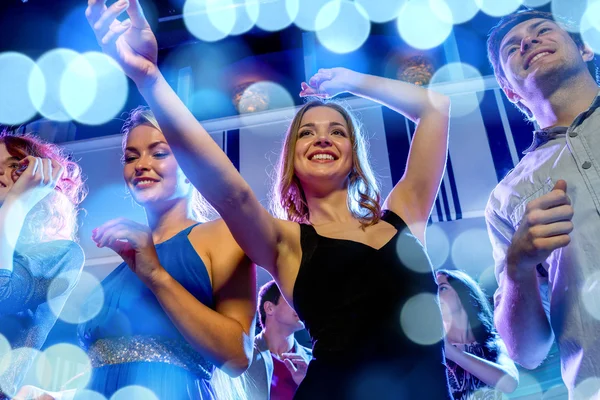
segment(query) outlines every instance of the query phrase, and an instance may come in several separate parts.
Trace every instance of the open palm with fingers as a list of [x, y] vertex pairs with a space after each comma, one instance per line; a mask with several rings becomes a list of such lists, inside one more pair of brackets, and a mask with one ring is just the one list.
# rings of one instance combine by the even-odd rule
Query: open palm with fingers
[[99, 227], [93, 230], [92, 238], [98, 247], [108, 247], [117, 253], [127, 264], [134, 273], [135, 273], [144, 281], [152, 279], [156, 271], [161, 269], [150, 229], [146, 226], [124, 218], [119, 218], [107, 222]]
[[334, 68], [330, 69], [319, 69], [319, 71], [309, 79], [308, 83], [303, 82], [301, 86], [303, 90], [299, 93], [301, 97], [309, 97], [332, 98], [339, 94], [346, 92], [351, 91], [358, 79], [360, 74], [345, 68]]
[[13, 197], [17, 198], [22, 206], [27, 210], [31, 209], [54, 190], [64, 171], [64, 167], [54, 160], [50, 159], [44, 159], [32, 156], [28, 156], [18, 162], [25, 169], [21, 172], [15, 171], [12, 178], [15, 182], [8, 193], [8, 197]]
[[[88, 6], [86, 10], [86, 16], [90, 25], [93, 29], [97, 39], [104, 52], [114, 58], [121, 66], [126, 74], [138, 84], [143, 84], [144, 80], [153, 79], [158, 72], [157, 61], [158, 47], [156, 39], [145, 17], [138, 0], [120, 0], [108, 7], [105, 4], [106, 0], [88, 0]], [[129, 19], [121, 22], [116, 18], [124, 12], [128, 13]]]

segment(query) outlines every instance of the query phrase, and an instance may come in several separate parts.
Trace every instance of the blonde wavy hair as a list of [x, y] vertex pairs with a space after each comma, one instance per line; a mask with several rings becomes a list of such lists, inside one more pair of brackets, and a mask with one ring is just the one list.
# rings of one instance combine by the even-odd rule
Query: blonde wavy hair
[[[127, 145], [128, 136], [131, 131], [138, 126], [143, 125], [148, 125], [162, 132], [154, 115], [148, 107], [144, 106], [139, 106], [131, 111], [128, 117], [125, 121], [121, 130], [122, 136], [122, 150], [123, 154], [121, 160], [124, 164], [124, 156]], [[194, 188], [192, 196], [192, 216], [196, 221], [205, 222], [214, 219], [220, 215], [218, 213], [200, 193], [199, 191]]]
[[309, 224], [310, 214], [305, 195], [300, 182], [295, 174], [294, 159], [295, 150], [302, 119], [309, 110], [316, 107], [328, 107], [340, 113], [347, 124], [349, 137], [353, 149], [351, 170], [348, 176], [348, 191], [347, 204], [353, 216], [360, 220], [363, 228], [377, 223], [381, 216], [381, 198], [379, 186], [368, 159], [368, 145], [361, 128], [353, 114], [345, 107], [335, 101], [313, 100], [304, 105], [295, 115], [287, 131], [279, 161], [277, 166], [271, 206], [272, 212], [278, 217], [305, 224]]
[[55, 160], [65, 169], [57, 184], [54, 191], [39, 202], [27, 215], [19, 240], [25, 243], [36, 243], [62, 239], [77, 241], [77, 234], [78, 228], [77, 217], [80, 210], [79, 204], [86, 198], [87, 190], [80, 166], [69, 158], [59, 146], [45, 141], [31, 134], [12, 134], [5, 130], [0, 135], [0, 143], [4, 144], [9, 154], [20, 160], [30, 156]]

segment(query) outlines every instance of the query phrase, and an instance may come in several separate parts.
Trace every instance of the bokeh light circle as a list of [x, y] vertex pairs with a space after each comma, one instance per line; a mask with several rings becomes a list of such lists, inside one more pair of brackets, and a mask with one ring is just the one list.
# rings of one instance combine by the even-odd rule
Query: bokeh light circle
[[523, 0], [523, 5], [529, 7], [540, 7], [550, 3], [551, 0]]
[[573, 395], [573, 400], [596, 400], [600, 399], [600, 377], [592, 377], [586, 379], [580, 383], [576, 386]]
[[580, 27], [582, 39], [596, 54], [600, 54], [600, 1], [598, 1], [589, 4], [581, 19]]
[[442, 267], [448, 258], [450, 251], [450, 245], [447, 234], [437, 224], [433, 224], [427, 228], [426, 233], [427, 252], [429, 256], [434, 269]]
[[498, 286], [495, 275], [495, 268], [493, 265], [481, 271], [477, 280], [481, 288], [486, 294], [489, 297], [493, 296]]
[[[38, 387], [41, 385], [36, 379], [34, 367], [29, 369], [23, 378], [18, 387], [15, 386], [14, 378], [12, 374], [9, 373], [4, 375], [0, 375], [0, 392], [10, 397], [15, 395], [21, 386], [30, 385]], [[11, 361], [20, 360], [37, 360], [42, 353], [36, 349], [28, 347], [19, 347], [11, 351]]]
[[244, 2], [240, 4], [236, 4], [235, 10], [236, 12], [236, 16], [234, 25], [231, 30], [230, 35], [240, 35], [247, 32], [254, 27], [258, 18], [260, 8], [260, 4], [253, 0], [241, 0]]
[[66, 343], [62, 343], [46, 348], [38, 358], [35, 365], [35, 371], [38, 382], [42, 385], [41, 388], [50, 391], [60, 391], [63, 386], [72, 379], [73, 366], [77, 366], [78, 371], [85, 371], [85, 373], [77, 379], [77, 389], [83, 389], [87, 384], [91, 377], [91, 361], [85, 352], [77, 346]]
[[11, 360], [11, 355], [12, 349], [10, 344], [8, 340], [0, 333], [0, 376], [7, 370], [10, 364]]
[[375, 1], [371, 0], [355, 0], [355, 2], [363, 7], [371, 21], [378, 23], [384, 23], [397, 18], [401, 9], [409, 0], [379, 0]]
[[600, 320], [600, 272], [596, 272], [587, 278], [581, 290], [581, 299], [587, 312], [595, 319]]
[[429, 0], [429, 6], [440, 20], [450, 24], [460, 24], [469, 21], [481, 10], [475, 0]]
[[80, 54], [72, 50], [60, 48], [52, 50], [44, 54], [37, 60], [37, 64], [41, 71], [43, 80], [45, 84], [40, 81], [38, 75], [33, 75], [29, 83], [29, 92], [32, 100], [37, 110], [46, 118], [57, 121], [67, 121], [72, 118], [66, 111], [60, 97], [60, 83], [67, 66], [77, 58]]
[[256, 26], [266, 31], [279, 31], [289, 26], [297, 18], [300, 7], [299, 0], [278, 0], [274, 1], [260, 2], [260, 8], [256, 24]]
[[412, 297], [406, 302], [402, 308], [400, 316], [400, 323], [403, 330], [409, 339], [418, 344], [425, 345], [431, 345], [438, 342], [443, 338], [444, 330], [439, 306], [436, 295], [429, 293], [422, 293]]
[[401, 10], [397, 19], [397, 25], [398, 31], [403, 40], [411, 46], [415, 48], [424, 50], [433, 48], [439, 46], [447, 39], [451, 32], [453, 24], [441, 19], [437, 16], [440, 13], [450, 14], [451, 12], [446, 3], [440, 3], [436, 5], [444, 9], [437, 8], [435, 13], [428, 1], [410, 1]]
[[[332, 0], [300, 0], [299, 12], [295, 19], [294, 24], [300, 28], [307, 31], [316, 31], [314, 30], [325, 28], [325, 26], [317, 26], [316, 22], [317, 16], [319, 12], [323, 6]], [[340, 0], [336, 0], [339, 2]]]
[[543, 393], [542, 400], [548, 400], [567, 399], [568, 397], [568, 391], [565, 385], [564, 384], [560, 384], [551, 387]]
[[30, 96], [28, 88], [31, 81], [36, 82], [40, 86], [35, 89], [41, 96], [45, 95], [46, 86], [44, 78], [37, 64], [30, 58], [20, 53], [14, 52], [0, 53], [0, 99], [0, 124], [13, 125], [17, 125], [27, 121], [36, 115], [36, 108], [33, 101]]
[[537, 379], [531, 374], [525, 372], [521, 369], [519, 372], [519, 389], [528, 394], [527, 398], [534, 399], [538, 399], [542, 397], [543, 391], [541, 385]]
[[[78, 324], [86, 322], [93, 318], [99, 313], [103, 306], [104, 302], [104, 293], [100, 281], [93, 275], [85, 271], [68, 271], [57, 276], [50, 284], [48, 290], [48, 303], [51, 310], [59, 318], [67, 323]], [[61, 297], [64, 293], [67, 286], [78, 279], [80, 279], [69, 295], [66, 301]]]
[[97, 392], [91, 390], [83, 389], [81, 390], [77, 390], [74, 395], [73, 400], [107, 400], [107, 398], [103, 395]]
[[347, 0], [338, 1], [334, 0], [322, 7], [317, 16], [316, 21], [316, 25], [321, 28], [316, 31], [316, 35], [319, 41], [324, 47], [333, 52], [343, 54], [353, 52], [362, 46], [369, 36], [371, 25], [366, 12], [360, 4], [350, 2]]
[[501, 17], [509, 14], [517, 10], [523, 4], [523, 0], [475, 0], [479, 8], [485, 13], [491, 16], [496, 17]]
[[199, 39], [206, 42], [212, 42], [220, 40], [228, 36], [233, 30], [236, 24], [237, 14], [232, 0], [187, 0], [184, 5], [183, 10], [183, 20], [189, 32]]
[[144, 387], [135, 385], [131, 385], [123, 388], [114, 393], [110, 398], [110, 400], [159, 400], [156, 394], [149, 389]]
[[[468, 83], [469, 89], [469, 93], [462, 95], [456, 95], [451, 97], [452, 104], [451, 107], [451, 117], [461, 117], [469, 114], [478, 109], [484, 95], [485, 83], [481, 73], [474, 67], [465, 63], [449, 63], [437, 70], [431, 78], [430, 85], [436, 85], [445, 83], [460, 82]], [[435, 99], [433, 96], [429, 98], [435, 106]]]
[[555, 20], [566, 20], [570, 23], [566, 25], [561, 25], [565, 29], [573, 33], [580, 33], [580, 23], [590, 1], [557, 0], [551, 0], [551, 11]]
[[481, 271], [494, 264], [492, 253], [492, 247], [485, 229], [481, 229], [477, 228], [468, 230], [459, 234], [455, 239], [452, 245], [451, 256], [454, 266], [458, 269], [460, 269], [472, 276], [478, 276]]
[[[409, 232], [404, 232], [398, 236], [396, 244], [396, 253], [403, 264], [408, 268], [418, 273], [428, 274], [432, 274], [431, 262], [426, 251], [415, 251], [416, 246], [422, 247], [421, 242]], [[416, 230], [412, 227], [414, 232]]]
[[241, 96], [237, 106], [240, 114], [250, 113], [294, 106], [294, 102], [292, 97], [287, 90], [277, 83], [269, 81], [260, 81], [249, 86], [245, 89]]
[[62, 103], [66, 111], [71, 117], [79, 122], [90, 125], [100, 125], [112, 119], [122, 111], [128, 96], [128, 84], [126, 76], [120, 66], [110, 57], [105, 54], [97, 52], [87, 52], [74, 59], [67, 67], [60, 83], [60, 95]]

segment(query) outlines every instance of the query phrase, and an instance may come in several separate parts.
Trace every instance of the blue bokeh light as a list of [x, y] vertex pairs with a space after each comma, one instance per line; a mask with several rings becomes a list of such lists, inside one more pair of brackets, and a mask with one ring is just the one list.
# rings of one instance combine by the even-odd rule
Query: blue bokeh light
[[523, 0], [523, 5], [529, 7], [540, 7], [545, 5], [549, 3], [552, 0]]
[[[403, 40], [413, 47], [419, 49], [430, 49], [438, 46], [446, 40], [452, 31], [452, 24], [440, 19], [437, 15], [440, 11], [434, 12], [427, 1], [420, 2], [409, 2], [401, 10], [397, 20], [397, 26], [399, 33]], [[445, 13], [450, 15], [450, 10], [444, 3], [440, 3], [436, 7], [446, 7]]]
[[155, 393], [149, 389], [144, 387], [135, 385], [131, 385], [123, 388], [114, 393], [109, 400], [159, 400]]
[[44, 54], [37, 60], [37, 64], [43, 75], [45, 84], [38, 82], [38, 78], [32, 77], [29, 86], [29, 90], [31, 98], [37, 110], [46, 118], [57, 121], [67, 121], [72, 118], [66, 111], [61, 99], [60, 92], [60, 83], [67, 66], [77, 58], [79, 54], [73, 50], [58, 48], [50, 51]]
[[401, 9], [409, 0], [379, 0], [375, 1], [371, 0], [355, 0], [356, 3], [361, 5], [365, 10], [370, 20], [376, 23], [382, 23], [391, 21], [397, 17]]
[[89, 52], [81, 55], [72, 61], [67, 67], [60, 82], [60, 97], [66, 111], [74, 119], [82, 123], [92, 125], [100, 125], [114, 118], [124, 107], [128, 93], [128, 85], [126, 76], [120, 67], [111, 57], [99, 52]]
[[299, 0], [280, 0], [276, 1], [260, 2], [260, 8], [258, 18], [255, 25], [266, 31], [278, 31], [284, 29], [294, 22], [298, 15], [300, 8]]
[[492, 247], [486, 230], [477, 228], [465, 231], [457, 236], [452, 245], [451, 258], [455, 267], [464, 271], [472, 276], [477, 276], [484, 270], [490, 266], [494, 265], [494, 261], [492, 255]]
[[439, 19], [447, 23], [456, 24], [460, 24], [469, 21], [478, 13], [480, 9], [476, 1], [477, 0], [429, 0], [429, 6]]
[[235, 8], [236, 14], [235, 22], [230, 34], [233, 35], [239, 35], [247, 32], [254, 27], [258, 18], [259, 13], [260, 9], [260, 4], [253, 0], [242, 0], [242, 3], [236, 2]]
[[582, 39], [596, 54], [600, 54], [600, 1], [589, 4], [581, 19], [580, 27]]
[[569, 24], [563, 26], [566, 30], [574, 33], [578, 33], [580, 29], [579, 25], [588, 5], [588, 1], [558, 0], [551, 0], [551, 12], [556, 20], [564, 19], [568, 20]]
[[517, 10], [522, 4], [524, 0], [500, 0], [502, 1], [494, 0], [476, 0], [477, 4], [482, 11], [487, 14], [494, 17], [501, 17], [509, 14]]
[[0, 53], [0, 94], [0, 124], [13, 125], [18, 125], [28, 120], [36, 115], [36, 109], [28, 89], [31, 81], [36, 82], [39, 86], [36, 91], [43, 97], [46, 87], [44, 78], [36, 63], [28, 57], [20, 53], [14, 52]]
[[187, 0], [183, 9], [183, 16], [184, 22], [187, 28], [194, 36], [203, 41], [208, 42], [212, 42], [220, 40], [228, 36], [233, 30], [235, 26], [237, 17], [236, 12], [236, 8], [231, 0], [224, 0], [220, 2], [215, 0]]
[[357, 3], [353, 3], [346, 0], [338, 1], [334, 0], [322, 7], [317, 16], [316, 23], [318, 27], [325, 27], [316, 31], [316, 35], [320, 43], [329, 50], [336, 53], [349, 53], [356, 50], [362, 46], [369, 36], [371, 25], [366, 12], [362, 6]]
[[294, 22], [298, 27], [304, 30], [309, 31], [313, 31], [324, 28], [326, 26], [317, 26], [316, 22], [317, 16], [319, 12], [323, 6], [332, 0], [300, 0], [299, 12]]

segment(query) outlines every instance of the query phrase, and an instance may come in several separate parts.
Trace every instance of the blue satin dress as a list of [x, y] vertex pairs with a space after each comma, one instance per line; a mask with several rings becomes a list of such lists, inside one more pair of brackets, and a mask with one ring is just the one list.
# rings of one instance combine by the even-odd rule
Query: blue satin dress
[[[92, 362], [92, 376], [87, 388], [101, 393], [108, 398], [118, 390], [131, 385], [137, 385], [150, 389], [159, 399], [204, 400], [217, 398], [210, 381], [214, 367], [188, 344], [164, 311], [155, 296], [123, 262], [101, 283], [105, 298], [104, 306], [96, 317], [78, 327], [79, 340], [83, 348], [87, 350]], [[162, 267], [200, 302], [214, 309], [214, 302], [211, 283], [206, 267], [187, 237], [195, 225], [180, 232], [165, 242], [155, 245]]]

